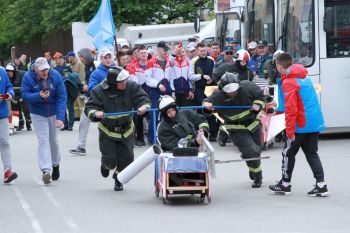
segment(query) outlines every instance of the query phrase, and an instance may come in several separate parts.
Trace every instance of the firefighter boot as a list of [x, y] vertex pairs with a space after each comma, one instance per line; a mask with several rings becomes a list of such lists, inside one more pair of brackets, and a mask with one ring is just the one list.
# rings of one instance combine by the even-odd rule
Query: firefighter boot
[[115, 181], [114, 191], [122, 191], [123, 189], [123, 184], [119, 182], [118, 178], [117, 180], [117, 175], [115, 172], [113, 175], [113, 178]]
[[107, 178], [109, 175], [109, 169], [104, 166], [102, 163], [100, 169], [101, 175], [105, 178]]
[[252, 172], [253, 181], [252, 186], [252, 188], [260, 188], [262, 184], [262, 171], [258, 171], [260, 172]]
[[226, 132], [219, 131], [219, 145], [222, 146], [226, 146], [226, 143], [228, 139], [228, 136]]

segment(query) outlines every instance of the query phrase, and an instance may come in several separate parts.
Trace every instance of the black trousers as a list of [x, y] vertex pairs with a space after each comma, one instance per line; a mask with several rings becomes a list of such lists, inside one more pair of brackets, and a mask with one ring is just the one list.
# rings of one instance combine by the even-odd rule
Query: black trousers
[[175, 93], [176, 100], [176, 104], [181, 107], [182, 106], [189, 106], [191, 101], [188, 98], [189, 94], [187, 93]]
[[120, 141], [111, 140], [107, 136], [100, 132], [99, 139], [99, 144], [100, 150], [102, 154], [101, 162], [104, 167], [111, 170], [116, 168], [117, 173], [121, 172], [125, 168], [131, 163], [133, 162], [134, 158], [134, 154], [133, 150], [134, 146], [134, 139], [132, 135], [127, 138]]
[[[31, 122], [30, 112], [29, 111], [29, 107], [27, 103], [28, 102], [21, 101], [23, 102], [19, 102], [16, 104], [11, 104], [11, 107], [13, 111], [19, 111], [19, 127], [23, 127], [24, 125], [24, 119], [25, 117], [26, 125], [29, 126], [30, 126]], [[24, 114], [24, 118], [23, 116]]]
[[144, 141], [144, 129], [143, 122], [144, 116], [139, 116], [141, 115], [134, 114], [133, 119], [135, 126], [136, 130], [135, 128], [135, 139], [138, 141]]
[[[259, 125], [253, 132], [247, 131], [232, 131], [231, 130], [230, 135], [235, 146], [236, 145], [237, 146], [239, 150], [242, 154], [242, 158], [244, 159], [255, 158], [259, 158], [261, 154], [262, 143], [261, 132], [261, 126]], [[251, 161], [247, 161], [246, 163], [249, 168], [256, 172], [258, 172], [259, 171], [255, 169], [259, 169], [261, 164], [260, 160], [255, 160]]]
[[317, 132], [315, 133], [309, 133], [295, 134], [295, 140], [292, 142], [286, 140], [282, 154], [283, 159], [282, 160], [282, 180], [285, 182], [290, 182], [292, 177], [293, 170], [295, 165], [295, 157], [299, 150], [301, 148], [305, 155], [308, 163], [310, 166], [314, 176], [317, 182], [324, 182], [324, 173], [322, 164], [318, 154], [318, 139], [319, 133]]

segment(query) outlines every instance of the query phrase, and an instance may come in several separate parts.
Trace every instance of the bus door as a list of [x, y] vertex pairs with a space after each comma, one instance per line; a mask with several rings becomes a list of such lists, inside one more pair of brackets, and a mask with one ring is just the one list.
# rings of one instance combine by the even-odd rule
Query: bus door
[[347, 106], [350, 99], [350, 13], [350, 2], [347, 0], [321, 0], [319, 3], [320, 12], [319, 21], [321, 25], [320, 28], [320, 76], [322, 87], [321, 102], [326, 122], [326, 126], [331, 128], [336, 127], [335, 131], [345, 131], [347, 126], [349, 131], [350, 123], [350, 108]]

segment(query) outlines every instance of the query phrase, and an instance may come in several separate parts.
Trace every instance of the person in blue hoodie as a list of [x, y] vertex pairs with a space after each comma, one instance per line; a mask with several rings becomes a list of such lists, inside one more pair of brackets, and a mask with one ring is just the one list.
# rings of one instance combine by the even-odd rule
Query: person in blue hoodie
[[[62, 128], [64, 124], [67, 95], [62, 76], [55, 70], [50, 68], [50, 66], [45, 58], [40, 57], [35, 60], [33, 69], [27, 72], [23, 78], [21, 91], [23, 99], [28, 102], [34, 129], [38, 139], [38, 159], [39, 167], [43, 174], [42, 179], [45, 185], [51, 183], [51, 179], [55, 181], [59, 179], [60, 174], [59, 169], [61, 158], [58, 139], [57, 128]], [[52, 169], [52, 175], [50, 173]]]
[[4, 183], [9, 183], [17, 178], [17, 174], [12, 171], [11, 160], [11, 156], [9, 138], [9, 124], [8, 120], [9, 112], [8, 102], [7, 101], [11, 100], [14, 95], [14, 91], [8, 76], [5, 70], [0, 66], [0, 152], [3, 163], [4, 169]]

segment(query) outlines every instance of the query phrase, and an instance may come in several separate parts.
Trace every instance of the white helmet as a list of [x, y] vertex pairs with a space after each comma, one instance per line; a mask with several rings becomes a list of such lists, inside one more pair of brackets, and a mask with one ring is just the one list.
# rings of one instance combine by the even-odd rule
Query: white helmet
[[167, 110], [171, 108], [175, 108], [176, 110], [177, 106], [175, 101], [171, 96], [167, 95], [163, 95], [165, 96], [161, 96], [159, 100], [159, 111], [160, 111], [162, 115], [167, 115], [165, 114]]
[[107, 76], [107, 81], [108, 85], [113, 86], [117, 84], [117, 83], [125, 80], [129, 78], [130, 75], [129, 75], [128, 71], [125, 70], [121, 67], [116, 66], [112, 66], [108, 69]]
[[238, 73], [231, 73], [227, 72], [221, 77], [219, 85], [219, 89], [225, 92], [226, 93], [233, 93], [238, 91], [240, 87], [239, 82]]
[[275, 52], [273, 55], [273, 60], [276, 60], [278, 55], [282, 53], [284, 53], [284, 51], [280, 49], [279, 49], [276, 51]]
[[236, 58], [237, 56], [236, 61], [244, 61], [248, 62], [250, 60], [250, 56], [249, 52], [243, 49], [242, 49], [238, 51], [237, 51], [236, 56]]
[[5, 70], [8, 71], [15, 71], [15, 68], [13, 64], [9, 63], [8, 65], [7, 63]]

